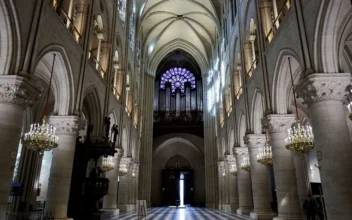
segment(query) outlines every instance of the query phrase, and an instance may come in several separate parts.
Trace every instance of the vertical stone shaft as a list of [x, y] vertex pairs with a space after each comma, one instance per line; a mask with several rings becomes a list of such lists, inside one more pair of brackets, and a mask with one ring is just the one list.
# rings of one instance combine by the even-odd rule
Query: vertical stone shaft
[[145, 95], [144, 104], [144, 108], [142, 133], [140, 165], [139, 192], [139, 200], [147, 200], [147, 205], [150, 206], [151, 181], [151, 176], [152, 154], [153, 130], [153, 105], [154, 87], [153, 85], [154, 81], [154, 77], [146, 74], [144, 77], [144, 91]]

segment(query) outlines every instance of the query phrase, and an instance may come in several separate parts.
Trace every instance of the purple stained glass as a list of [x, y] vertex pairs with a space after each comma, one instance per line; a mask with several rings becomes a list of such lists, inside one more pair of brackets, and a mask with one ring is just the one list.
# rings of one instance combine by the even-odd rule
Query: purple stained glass
[[160, 89], [165, 89], [165, 85], [166, 81], [171, 83], [172, 93], [175, 93], [176, 89], [180, 89], [183, 94], [185, 90], [184, 91], [185, 86], [183, 85], [187, 82], [191, 82], [191, 88], [194, 89], [196, 88], [195, 81], [196, 79], [192, 73], [188, 70], [184, 68], [178, 68], [174, 67], [176, 68], [172, 68], [161, 75]]

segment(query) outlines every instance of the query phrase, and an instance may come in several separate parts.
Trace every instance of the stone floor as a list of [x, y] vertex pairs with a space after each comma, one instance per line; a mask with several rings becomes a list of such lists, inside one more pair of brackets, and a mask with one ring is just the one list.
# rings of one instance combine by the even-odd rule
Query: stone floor
[[[192, 207], [188, 207], [184, 209], [181, 209], [164, 207], [162, 208], [151, 208], [147, 210], [147, 218], [140, 218], [140, 220], [146, 220], [144, 219], [153, 220], [241, 220], [248, 219], [234, 214], [220, 211], [211, 209]], [[138, 220], [137, 214], [134, 212], [132, 213], [121, 213], [119, 217], [113, 219], [115, 220]]]

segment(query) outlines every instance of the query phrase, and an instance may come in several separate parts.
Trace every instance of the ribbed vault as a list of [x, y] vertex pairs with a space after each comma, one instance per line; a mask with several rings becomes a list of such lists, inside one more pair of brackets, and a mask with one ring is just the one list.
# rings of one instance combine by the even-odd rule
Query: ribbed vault
[[217, 13], [217, 7], [219, 3], [215, 0], [215, 5], [212, 0], [147, 0], [144, 5], [141, 12], [139, 33], [142, 37], [145, 54], [148, 57], [149, 63], [147, 72], [154, 74], [158, 65], [165, 55], [177, 49], [184, 50], [193, 56], [199, 63], [200, 68], [204, 71], [208, 68], [211, 55], [216, 39], [216, 35], [219, 25]]

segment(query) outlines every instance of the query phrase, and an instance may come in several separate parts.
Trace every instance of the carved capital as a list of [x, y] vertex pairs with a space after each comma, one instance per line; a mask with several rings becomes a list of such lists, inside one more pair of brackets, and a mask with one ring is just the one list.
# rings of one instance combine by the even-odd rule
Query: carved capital
[[49, 123], [53, 125], [56, 129], [56, 133], [59, 134], [64, 134], [77, 135], [80, 130], [83, 130], [86, 124], [86, 122], [82, 117], [76, 116], [51, 116], [49, 119]]
[[256, 148], [264, 146], [266, 139], [265, 135], [261, 134], [249, 134], [245, 136], [244, 135], [244, 140], [246, 144], [249, 148]]
[[229, 165], [236, 164], [236, 159], [235, 155], [226, 155], [226, 163]]
[[222, 168], [223, 166], [224, 168], [225, 161], [222, 160], [217, 162], [218, 163], [218, 167]]
[[120, 147], [114, 149], [118, 152], [115, 153], [115, 157], [121, 159], [123, 155], [124, 151], [124, 149], [122, 147], [118, 148]]
[[236, 158], [241, 157], [248, 157], [249, 155], [248, 148], [244, 147], [235, 147], [234, 150], [235, 148], [235, 152]]
[[303, 98], [305, 103], [309, 105], [320, 101], [329, 100], [333, 100], [342, 101], [346, 94], [346, 88], [351, 82], [351, 73], [333, 73], [331, 74], [321, 73], [319, 74], [312, 74], [305, 77], [303, 81], [295, 88], [297, 96]]
[[6, 75], [0, 77], [0, 103], [8, 103], [15, 104], [19, 105], [23, 107], [30, 107], [35, 103], [37, 102], [41, 91], [37, 88], [31, 84], [30, 84], [28, 80], [20, 76], [14, 75]]
[[294, 115], [292, 114], [278, 115], [280, 114], [270, 114], [272, 115], [268, 115], [262, 119], [262, 127], [268, 130], [270, 134], [277, 133], [286, 133], [288, 128], [294, 123], [296, 122], [296, 119]]
[[132, 162], [132, 158], [130, 157], [123, 157], [122, 159], [121, 157], [120, 164], [121, 165], [125, 165], [127, 168], [130, 167], [130, 166]]

